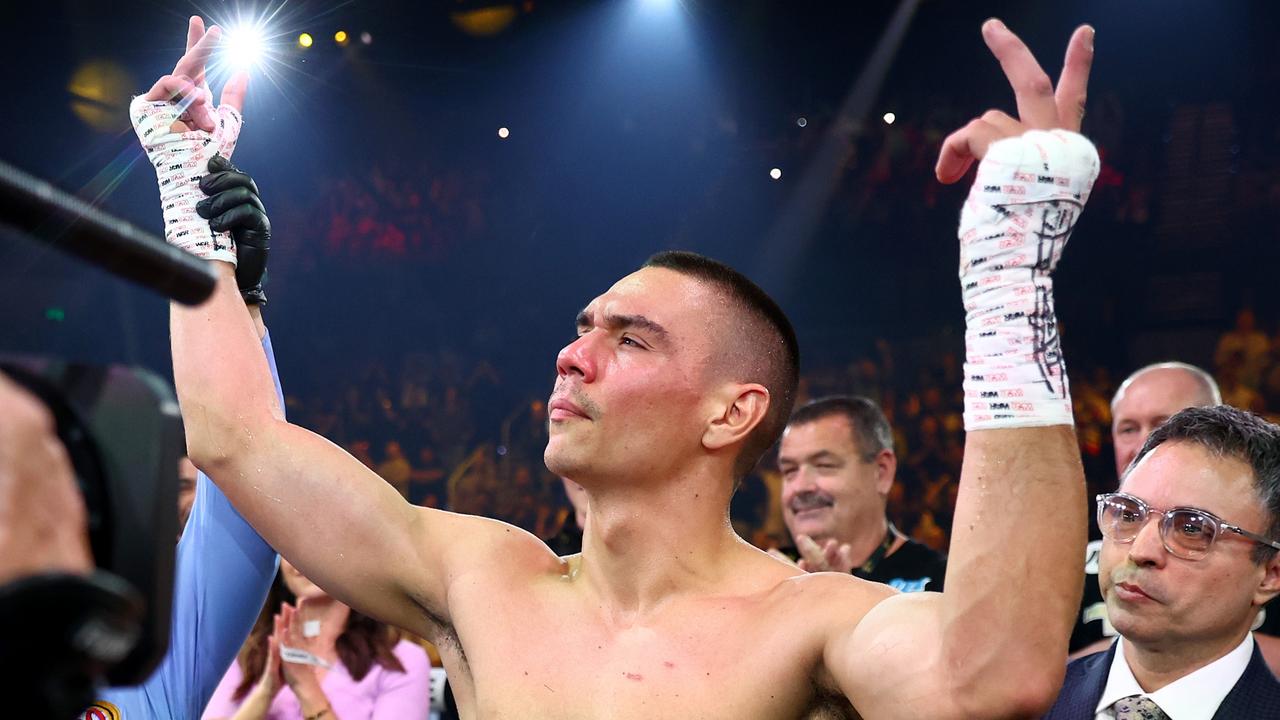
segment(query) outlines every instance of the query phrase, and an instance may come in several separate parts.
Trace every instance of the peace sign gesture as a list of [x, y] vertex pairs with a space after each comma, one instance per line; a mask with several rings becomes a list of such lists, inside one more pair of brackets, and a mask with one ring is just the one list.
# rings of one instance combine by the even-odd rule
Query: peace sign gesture
[[1063, 69], [1056, 88], [1025, 44], [999, 20], [991, 19], [982, 26], [984, 40], [999, 62], [1014, 91], [1019, 117], [1014, 118], [998, 110], [990, 110], [947, 137], [943, 143], [935, 171], [939, 181], [949, 184], [961, 179], [975, 160], [981, 160], [992, 143], [999, 139], [1018, 136], [1031, 129], [1062, 129], [1078, 133], [1083, 118], [1089, 73], [1093, 58], [1094, 29], [1087, 25], [1077, 27], [1069, 42]]
[[[216, 126], [215, 113], [212, 106], [212, 95], [206, 82], [206, 63], [221, 37], [221, 28], [215, 25], [206, 30], [202, 18], [193, 15], [189, 21], [185, 54], [179, 59], [172, 73], [161, 77], [143, 98], [149, 101], [176, 101], [184, 111], [171, 129], [174, 133], [195, 129], [213, 133]], [[220, 104], [229, 106], [239, 112], [242, 108], [249, 75], [242, 70], [229, 79], [223, 89]]]
[[220, 106], [214, 107], [206, 79], [206, 66], [221, 37], [221, 29], [215, 26], [206, 29], [200, 17], [191, 17], [188, 27], [186, 50], [171, 74], [161, 77], [145, 95], [134, 98], [130, 105], [131, 120], [141, 144], [157, 174], [165, 221], [165, 235], [168, 242], [205, 259], [236, 263], [232, 239], [226, 232], [214, 232], [195, 206], [206, 197], [199, 187], [199, 180], [207, 173], [210, 159], [216, 154], [229, 159], [234, 152], [242, 124], [241, 109], [248, 80], [247, 73], [239, 72], [225, 83]]

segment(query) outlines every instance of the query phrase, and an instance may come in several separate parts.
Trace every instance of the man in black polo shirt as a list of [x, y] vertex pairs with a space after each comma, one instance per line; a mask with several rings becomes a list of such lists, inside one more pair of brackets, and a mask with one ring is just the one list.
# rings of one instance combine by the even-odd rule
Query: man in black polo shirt
[[866, 397], [834, 396], [809, 402], [794, 412], [783, 435], [779, 453], [779, 467], [783, 477], [781, 495], [785, 522], [796, 544], [800, 568], [811, 571], [851, 572], [858, 577], [890, 585], [904, 592], [943, 590], [946, 557], [901, 533], [886, 517], [887, 498], [895, 477], [897, 462], [890, 425], [879, 407]]

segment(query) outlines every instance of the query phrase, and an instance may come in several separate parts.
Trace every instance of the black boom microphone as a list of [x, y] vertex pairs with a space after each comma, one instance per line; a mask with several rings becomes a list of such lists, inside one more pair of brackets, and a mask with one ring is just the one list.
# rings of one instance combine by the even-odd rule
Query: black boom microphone
[[25, 236], [83, 260], [118, 277], [129, 280], [183, 304], [194, 305], [201, 303], [211, 295], [216, 284], [216, 275], [210, 264], [122, 220], [108, 214], [42, 180], [0, 161], [0, 222], [15, 228]]

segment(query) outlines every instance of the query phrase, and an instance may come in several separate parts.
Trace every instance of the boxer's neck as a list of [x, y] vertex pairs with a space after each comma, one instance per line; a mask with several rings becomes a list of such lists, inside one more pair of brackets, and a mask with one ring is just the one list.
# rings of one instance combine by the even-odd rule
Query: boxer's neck
[[731, 571], [727, 559], [744, 547], [728, 521], [728, 505], [732, 490], [729, 479], [712, 479], [707, 473], [693, 473], [657, 484], [601, 488], [589, 493], [589, 508], [583, 542], [582, 560], [578, 576], [620, 622], [637, 622], [672, 597], [714, 587]]

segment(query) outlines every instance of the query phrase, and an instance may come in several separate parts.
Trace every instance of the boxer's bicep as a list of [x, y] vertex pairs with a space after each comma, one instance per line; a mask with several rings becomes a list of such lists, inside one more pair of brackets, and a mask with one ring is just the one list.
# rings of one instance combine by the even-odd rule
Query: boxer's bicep
[[442, 597], [438, 566], [421, 560], [431, 554], [421, 552], [415, 510], [384, 480], [339, 447], [319, 435], [283, 421], [273, 421], [257, 428], [252, 438], [243, 442], [239, 452], [207, 471], [249, 523], [284, 557], [334, 597], [368, 615], [420, 632], [423, 624], [422, 600]]
[[955, 676], [946, 665], [944, 649], [941, 594], [930, 592], [896, 594], [879, 602], [855, 623], [838, 630], [828, 639], [823, 656], [824, 664], [840, 691], [844, 693], [862, 717], [893, 718], [937, 718], [960, 717], [953, 680]]

